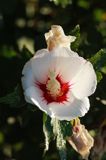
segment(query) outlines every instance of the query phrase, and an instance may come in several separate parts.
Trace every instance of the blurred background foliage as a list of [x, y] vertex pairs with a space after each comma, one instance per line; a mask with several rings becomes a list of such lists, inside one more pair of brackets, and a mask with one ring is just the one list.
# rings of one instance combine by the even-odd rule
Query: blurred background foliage
[[[21, 84], [21, 75], [22, 69], [25, 63], [30, 57], [29, 51], [33, 53], [37, 50], [46, 47], [46, 45], [44, 37], [44, 33], [47, 32], [52, 24], [57, 24], [62, 26], [66, 34], [72, 33], [73, 28], [79, 23], [81, 30], [81, 36], [78, 42], [80, 44], [78, 49], [78, 53], [86, 58], [90, 58], [94, 54], [102, 48], [106, 48], [106, 0], [50, 0], [0, 0], [0, 76], [0, 97], [7, 95], [12, 101], [10, 105], [9, 102], [0, 104], [0, 160], [36, 160], [34, 159], [43, 160], [58, 160], [59, 156], [55, 146], [55, 142], [51, 142], [50, 149], [44, 157], [42, 157], [43, 153], [44, 145], [44, 136], [42, 130], [42, 112], [37, 109], [24, 101], [23, 95], [20, 103], [20, 97], [17, 97], [21, 89], [17, 84]], [[89, 129], [91, 134], [102, 139], [104, 147], [100, 150], [93, 160], [99, 160], [99, 155], [101, 160], [106, 160], [106, 122], [105, 124], [106, 118], [106, 67], [103, 67], [101, 70], [103, 78], [98, 85], [96, 92], [90, 99], [91, 103], [91, 107], [89, 113], [83, 118], [81, 118], [81, 122], [86, 125], [86, 128]], [[68, 151], [68, 156], [72, 158], [69, 158], [75, 160], [81, 159], [77, 153], [71, 149], [71, 148], [67, 143]], [[15, 103], [14, 93], [16, 96], [15, 98], [19, 100], [19, 103]], [[5, 101], [5, 98], [0, 101]], [[22, 46], [26, 46], [28, 50], [24, 47]], [[103, 125], [102, 130], [101, 129], [102, 123]], [[105, 133], [105, 139], [103, 136]], [[100, 142], [98, 142], [99, 147]], [[8, 93], [13, 92], [10, 94]]]

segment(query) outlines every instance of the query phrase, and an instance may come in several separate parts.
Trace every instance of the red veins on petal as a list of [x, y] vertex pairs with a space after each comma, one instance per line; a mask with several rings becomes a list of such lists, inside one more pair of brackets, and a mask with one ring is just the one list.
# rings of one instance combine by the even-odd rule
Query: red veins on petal
[[70, 84], [67, 82], [63, 82], [60, 76], [58, 75], [57, 75], [56, 79], [60, 84], [60, 88], [61, 86], [59, 95], [54, 98], [48, 91], [46, 86], [47, 84], [47, 82], [49, 78], [47, 80], [45, 84], [38, 82], [36, 84], [42, 92], [42, 96], [43, 100], [46, 100], [47, 104], [54, 102], [63, 103], [66, 101], [68, 101], [67, 93], [68, 93], [70, 88]]

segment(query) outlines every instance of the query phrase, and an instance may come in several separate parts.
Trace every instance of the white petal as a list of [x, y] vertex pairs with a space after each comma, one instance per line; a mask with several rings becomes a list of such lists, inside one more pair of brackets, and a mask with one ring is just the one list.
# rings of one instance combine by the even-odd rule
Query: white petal
[[28, 88], [29, 88], [29, 87], [34, 85], [34, 77], [32, 72], [31, 61], [28, 61], [25, 65], [23, 69], [22, 74], [23, 75], [21, 81], [22, 79], [22, 85], [24, 90]]
[[78, 53], [73, 51], [72, 50], [65, 47], [58, 47], [49, 52], [52, 54], [54, 55], [52, 56], [61, 57], [66, 57], [75, 56], [79, 57]]
[[39, 106], [39, 109], [50, 115], [51, 115], [51, 111], [50, 113], [49, 108], [46, 101], [43, 99], [42, 95], [42, 91], [36, 87], [34, 86], [31, 87], [26, 90], [25, 91], [24, 93], [26, 101], [36, 105], [38, 108]]
[[84, 98], [82, 97], [87, 97], [94, 93], [95, 89], [96, 89], [97, 81], [96, 75], [92, 65], [90, 62], [86, 62], [82, 69], [81, 69], [79, 73], [73, 80], [73, 87], [72, 91], [74, 95], [75, 96], [80, 99]]
[[[55, 74], [60, 74], [65, 81], [70, 81], [79, 71], [82, 66], [86, 61], [81, 57], [77, 56], [76, 52], [75, 54], [71, 51], [65, 48], [58, 48], [47, 54], [40, 54], [40, 57], [39, 55], [34, 57], [31, 61], [32, 63], [32, 70], [34, 74], [36, 80], [40, 81], [41, 82], [45, 82], [48, 75], [49, 71], [54, 71], [57, 73]], [[72, 56], [71, 54], [72, 52]]]
[[71, 120], [77, 117], [81, 117], [85, 115], [88, 111], [90, 106], [89, 103], [89, 99], [87, 97], [82, 100], [79, 100], [75, 98], [75, 97], [71, 95], [70, 101], [65, 103], [60, 103], [54, 102], [47, 104], [47, 102], [43, 100], [42, 95], [42, 91], [41, 91], [36, 87], [31, 87], [27, 89], [24, 94], [25, 94], [25, 97], [26, 101], [31, 103], [31, 102], [37, 106], [39, 107], [39, 109], [43, 111], [51, 117], [54, 118], [54, 117], [60, 120]]
[[72, 56], [77, 57], [75, 56], [79, 57], [78, 53], [71, 50], [70, 49], [70, 54], [69, 52], [70, 56]]
[[39, 56], [43, 54], [48, 54], [48, 50], [46, 49], [40, 49], [42, 50], [38, 50], [35, 54], [35, 57]]
[[89, 100], [86, 96], [84, 99], [80, 100], [79, 100], [74, 97], [72, 97], [72, 101], [69, 102], [65, 104], [53, 103], [49, 104], [49, 107], [52, 113], [51, 117], [55, 117], [59, 119], [60, 120], [67, 120], [69, 121], [77, 117], [81, 117], [85, 115], [88, 111], [90, 106], [89, 101]]

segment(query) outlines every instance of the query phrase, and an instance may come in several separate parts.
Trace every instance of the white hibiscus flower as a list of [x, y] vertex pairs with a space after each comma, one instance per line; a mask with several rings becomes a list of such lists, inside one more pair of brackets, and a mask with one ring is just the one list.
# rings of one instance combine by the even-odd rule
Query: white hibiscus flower
[[28, 61], [25, 65], [22, 72], [23, 75], [22, 80], [22, 84], [26, 101], [33, 104], [37, 106], [43, 111], [51, 117], [56, 118], [60, 120], [71, 120], [77, 117], [81, 117], [85, 115], [88, 111], [90, 106], [88, 96], [89, 96], [95, 92], [97, 81], [95, 72], [91, 63], [78, 55], [77, 53], [72, 51], [70, 48], [70, 43], [74, 41], [76, 37], [70, 36], [66, 36], [61, 26], [52, 26], [50, 31], [49, 32], [45, 34], [45, 36], [47, 43], [48, 48], [37, 51], [33, 58]]

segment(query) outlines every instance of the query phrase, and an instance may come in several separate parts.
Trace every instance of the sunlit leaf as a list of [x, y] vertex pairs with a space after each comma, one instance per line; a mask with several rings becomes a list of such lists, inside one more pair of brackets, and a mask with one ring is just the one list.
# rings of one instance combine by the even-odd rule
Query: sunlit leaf
[[97, 75], [97, 79], [99, 83], [100, 81], [103, 77], [101, 72], [103, 67], [105, 67], [106, 65], [106, 50], [104, 49], [102, 49], [99, 51], [93, 56], [89, 59], [90, 61], [93, 65], [95, 69]]
[[93, 65], [96, 71], [100, 71], [102, 68], [102, 67], [106, 66], [106, 50], [104, 49], [102, 49], [99, 51], [93, 56], [89, 59], [90, 61]]
[[106, 73], [106, 66], [104, 66], [101, 70], [105, 75]]
[[101, 72], [97, 71], [96, 70], [96, 74], [98, 83], [102, 80], [103, 77]]

